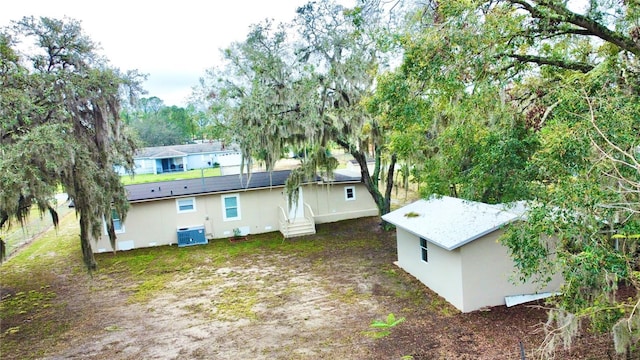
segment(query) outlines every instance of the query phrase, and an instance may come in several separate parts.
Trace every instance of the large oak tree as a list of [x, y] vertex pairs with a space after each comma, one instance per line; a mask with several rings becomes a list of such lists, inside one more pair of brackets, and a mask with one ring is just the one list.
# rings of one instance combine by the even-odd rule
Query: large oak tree
[[[331, 173], [338, 161], [330, 155], [329, 149], [335, 146], [352, 155], [360, 166], [363, 181], [377, 205], [381, 214], [389, 212], [393, 176], [396, 157], [386, 146], [386, 139], [377, 118], [366, 111], [364, 100], [373, 92], [375, 79], [384, 55], [377, 45], [373, 26], [378, 23], [365, 21], [363, 8], [347, 9], [332, 2], [311, 2], [297, 10], [298, 15], [292, 24], [275, 26], [269, 21], [253, 26], [245, 41], [234, 44], [224, 51], [226, 66], [210, 71], [201, 89], [212, 109], [223, 113], [232, 136], [242, 147], [245, 159], [264, 161], [268, 170], [289, 150], [301, 154], [302, 166], [293, 171], [288, 181], [289, 194], [294, 195], [302, 180], [321, 172]], [[373, 172], [369, 172], [368, 163], [374, 159], [375, 166]]]
[[13, 221], [23, 221], [32, 205], [51, 212], [55, 224], [59, 220], [50, 202], [59, 188], [63, 188], [74, 202], [80, 224], [80, 241], [84, 261], [89, 269], [95, 268], [96, 264], [90, 244], [105, 231], [103, 220], [106, 220], [106, 229], [113, 243], [115, 239], [111, 214], [113, 209], [124, 219], [128, 205], [125, 192], [113, 165], [120, 165], [131, 168], [134, 145], [119, 118], [120, 102], [125, 90], [134, 95], [138, 92], [139, 75], [134, 72], [123, 74], [98, 55], [96, 44], [83, 33], [79, 22], [71, 19], [60, 19], [26, 17], [1, 31], [0, 39], [0, 226], [7, 226]]
[[439, 193], [450, 192], [469, 199], [496, 202], [522, 199], [531, 201], [531, 210], [527, 221], [512, 227], [503, 241], [509, 248], [523, 279], [546, 280], [552, 271], [561, 271], [565, 278], [562, 295], [550, 301], [551, 310], [545, 349], [551, 352], [559, 344], [570, 344], [581, 322], [588, 321], [592, 331], [612, 331], [617, 351], [632, 350], [640, 337], [636, 300], [617, 297], [619, 286], [640, 289], [637, 249], [640, 204], [638, 200], [638, 101], [640, 33], [638, 3], [622, 1], [593, 1], [586, 3], [541, 0], [449, 1], [430, 1], [413, 15], [408, 31], [397, 36], [404, 49], [403, 63], [397, 71], [380, 79], [374, 109], [390, 120], [392, 145], [413, 156], [425, 158], [425, 165], [420, 174], [425, 190]]

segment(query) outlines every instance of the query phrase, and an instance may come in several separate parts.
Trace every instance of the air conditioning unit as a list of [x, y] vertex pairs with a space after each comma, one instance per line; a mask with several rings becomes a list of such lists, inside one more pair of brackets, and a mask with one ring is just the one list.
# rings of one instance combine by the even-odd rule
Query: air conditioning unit
[[180, 228], [177, 230], [178, 246], [181, 247], [195, 245], [203, 244], [207, 244], [208, 242], [205, 235], [205, 230], [204, 226], [196, 226], [192, 227]]

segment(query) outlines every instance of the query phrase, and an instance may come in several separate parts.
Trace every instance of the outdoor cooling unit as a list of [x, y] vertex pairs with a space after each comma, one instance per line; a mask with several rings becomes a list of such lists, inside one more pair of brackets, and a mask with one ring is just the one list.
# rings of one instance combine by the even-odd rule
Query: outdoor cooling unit
[[177, 232], [178, 242], [179, 247], [203, 244], [207, 244], [207, 240], [205, 236], [205, 231], [204, 226], [197, 226], [195, 227], [179, 228]]

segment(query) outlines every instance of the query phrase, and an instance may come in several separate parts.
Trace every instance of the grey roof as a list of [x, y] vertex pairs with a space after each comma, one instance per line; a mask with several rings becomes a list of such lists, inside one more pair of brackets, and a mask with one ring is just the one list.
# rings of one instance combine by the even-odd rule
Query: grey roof
[[[520, 203], [514, 207], [506, 205], [492, 205], [444, 196], [433, 196], [428, 199], [422, 199], [387, 214], [381, 217], [386, 221], [406, 230], [413, 234], [450, 251], [455, 249], [494, 231], [509, 223], [522, 217], [524, 210], [524, 205]], [[409, 212], [418, 216], [406, 216]]]
[[172, 149], [165, 149], [155, 153], [151, 156], [148, 157], [153, 158], [168, 158], [179, 157], [183, 157], [187, 155], [187, 153], [180, 151]]
[[[216, 176], [181, 180], [136, 184], [125, 186], [128, 194], [128, 200], [132, 202], [156, 200], [175, 197], [192, 196], [203, 194], [220, 193], [274, 187], [283, 187], [290, 173], [290, 170], [282, 170], [284, 171], [262, 172], [252, 173], [249, 181], [249, 177], [245, 174], [241, 176], [237, 175]], [[361, 178], [336, 174], [330, 183], [348, 183], [359, 182]], [[321, 181], [321, 177], [316, 177], [313, 182]]]
[[231, 151], [237, 151], [237, 147], [233, 145], [226, 145], [223, 150], [223, 143], [219, 141], [193, 144], [147, 147], [139, 149], [134, 158], [154, 158], [177, 157], [185, 156], [191, 154], [210, 153], [230, 150]]

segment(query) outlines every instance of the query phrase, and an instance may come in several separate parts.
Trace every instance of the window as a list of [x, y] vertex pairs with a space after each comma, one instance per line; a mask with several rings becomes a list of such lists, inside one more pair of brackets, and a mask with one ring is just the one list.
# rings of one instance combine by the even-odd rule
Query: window
[[[115, 209], [111, 209], [111, 217], [113, 221], [113, 224], [115, 233], [123, 233], [125, 232], [125, 228], [118, 214]], [[104, 231], [105, 235], [108, 235], [106, 219], [104, 222]]]
[[353, 186], [349, 186], [344, 188], [345, 192], [345, 199], [346, 201], [350, 201], [355, 200], [355, 187]]
[[176, 200], [177, 212], [180, 213], [192, 212], [196, 211], [195, 198], [191, 197], [193, 198], [186, 198], [178, 199]]
[[235, 220], [239, 220], [241, 217], [239, 195], [235, 194], [236, 195], [232, 195], [222, 196], [223, 218], [224, 221]]
[[421, 255], [422, 261], [427, 262], [428, 262], [428, 253], [427, 240], [423, 238], [420, 238]]
[[115, 209], [112, 209], [111, 215], [112, 217], [114, 228], [115, 232], [124, 232], [124, 227], [118, 214]]

